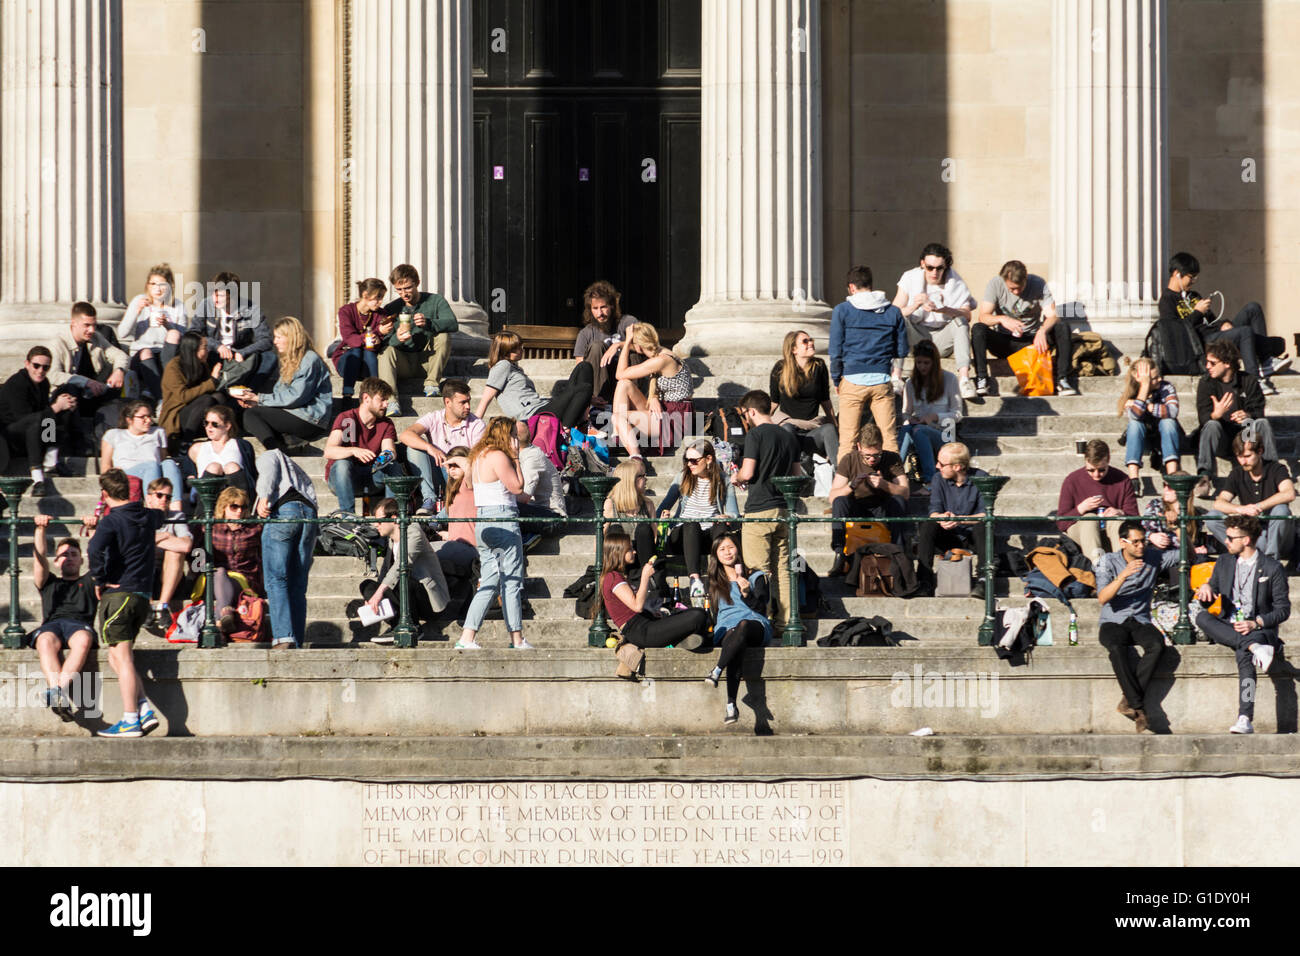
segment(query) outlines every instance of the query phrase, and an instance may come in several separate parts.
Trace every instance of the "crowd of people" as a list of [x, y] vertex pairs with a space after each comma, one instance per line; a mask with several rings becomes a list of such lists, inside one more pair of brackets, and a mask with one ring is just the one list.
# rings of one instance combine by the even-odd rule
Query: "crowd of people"
[[[543, 396], [524, 367], [522, 341], [510, 330], [492, 336], [485, 387], [475, 404], [467, 381], [444, 377], [456, 320], [445, 298], [423, 290], [413, 266], [357, 283], [357, 297], [338, 311], [338, 340], [321, 356], [298, 318], [267, 321], [230, 272], [220, 274], [191, 318], [172, 294], [171, 269], [155, 266], [115, 332], [98, 327], [94, 306], [79, 302], [53, 348], [37, 345], [0, 391], [4, 452], [27, 460], [36, 498], [48, 495], [74, 455], [96, 458], [102, 497], [95, 514], [84, 517], [90, 570], [84, 574], [78, 538], [60, 539], [48, 558], [47, 515], [37, 518], [36, 579], [44, 623], [31, 634], [49, 684], [47, 703], [66, 720], [74, 710], [66, 692], [97, 633], [121, 682], [124, 718], [105, 735], [137, 736], [158, 722], [134, 675], [130, 647], [141, 626], [167, 627], [189, 579], [196, 495], [187, 478], [221, 478], [213, 535], [214, 599], [223, 632], [240, 631], [243, 601], [266, 599], [266, 637], [276, 650], [299, 647], [307, 637], [306, 592], [318, 531], [316, 524], [237, 524], [246, 517], [315, 518], [323, 511], [314, 482], [293, 456], [324, 439], [325, 479], [343, 513], [373, 514], [386, 562], [359, 594], [375, 615], [397, 587], [398, 503], [385, 486], [395, 474], [419, 475], [411, 508], [424, 519], [405, 532], [412, 615], [420, 624], [464, 617], [456, 649], [475, 650], [484, 618], [499, 609], [512, 648], [524, 650], [526, 553], [569, 513], [558, 453], [567, 445], [596, 438], [626, 449], [602, 517], [650, 519], [608, 529], [596, 593], [621, 642], [637, 647], [722, 648], [710, 685], [726, 674], [728, 723], [746, 650], [764, 643], [791, 614], [786, 499], [772, 479], [828, 470], [833, 575], [845, 572], [851, 556], [845, 522], [903, 517], [913, 496], [929, 501], [914, 532], [890, 524], [891, 543], [915, 553], [919, 595], [933, 594], [935, 556], [964, 551], [984, 556], [986, 511], [969, 448], [956, 438], [966, 402], [995, 392], [987, 360], [1029, 348], [1050, 359], [1057, 395], [1078, 395], [1071, 381], [1071, 335], [1044, 280], [1009, 260], [975, 300], [943, 245], [931, 244], [899, 279], [894, 300], [874, 289], [870, 268], [849, 270], [846, 299], [833, 309], [827, 360], [805, 330], [789, 332], [765, 390], [751, 390], [737, 404], [741, 436], [695, 438], [682, 445], [681, 471], [657, 509], [648, 498], [643, 443], [675, 444], [671, 422], [692, 420], [692, 370], [650, 325], [622, 313], [617, 289], [603, 280], [587, 288], [570, 374]], [[1096, 568], [1103, 632], [1126, 696], [1120, 709], [1145, 727], [1143, 693], [1156, 662], [1143, 595], [1177, 552], [1177, 503], [1167, 494], [1139, 521], [1137, 481], [1145, 454], [1166, 474], [1180, 474], [1183, 454], [1195, 455], [1199, 498], [1216, 497], [1194, 528], [1196, 551], [1261, 561], [1261, 575], [1291, 553], [1292, 523], [1256, 518], [1288, 514], [1295, 492], [1264, 411], [1271, 376], [1286, 365], [1253, 303], [1230, 321], [1194, 325], [1204, 344], [1205, 372], [1197, 386], [1198, 426], [1189, 439], [1179, 425], [1178, 393], [1151, 357], [1130, 363], [1118, 404], [1127, 473], [1111, 466], [1107, 441], [1087, 441], [1082, 466], [1063, 480], [1055, 520]], [[1205, 621], [1204, 631], [1254, 667], [1266, 670], [1286, 592], [1247, 600], [1227, 563], [1201, 590], [1235, 586], [1232, 607], [1259, 612], [1255, 628]], [[1195, 324], [1207, 311], [1188, 293], [1200, 267], [1183, 252], [1173, 258], [1162, 310]], [[397, 376], [424, 375], [424, 394], [442, 405], [398, 433]], [[669, 598], [663, 565], [680, 556], [689, 585], [684, 599]], [[1119, 650], [1131, 642], [1149, 649], [1135, 674]], [[1216, 490], [1217, 458], [1236, 462]], [[336, 399], [330, 362], [343, 382]]]

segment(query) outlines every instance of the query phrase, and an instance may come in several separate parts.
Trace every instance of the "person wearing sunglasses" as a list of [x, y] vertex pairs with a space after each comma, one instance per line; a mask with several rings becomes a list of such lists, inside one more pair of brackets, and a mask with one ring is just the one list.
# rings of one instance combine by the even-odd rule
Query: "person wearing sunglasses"
[[48, 375], [52, 364], [52, 353], [47, 347], [38, 345], [29, 350], [23, 367], [0, 386], [0, 425], [4, 440], [0, 442], [0, 472], [7, 469], [11, 454], [26, 455], [33, 483], [30, 495], [40, 497], [47, 493], [45, 470], [51, 469], [63, 477], [72, 473], [59, 459], [59, 448], [69, 435], [78, 401], [75, 391], [63, 388], [52, 390]]
[[120, 468], [129, 476], [138, 477], [142, 483], [147, 484], [160, 477], [167, 477], [175, 488], [182, 487], [182, 475], [178, 464], [168, 456], [167, 434], [155, 422], [151, 403], [144, 400], [133, 400], [121, 407], [120, 427], [106, 432], [101, 442], [100, 467], [101, 474], [113, 468]]
[[207, 441], [198, 441], [191, 445], [188, 454], [197, 475], [224, 477], [228, 485], [250, 491], [255, 480], [247, 474], [252, 461], [251, 447], [241, 445], [233, 412], [225, 405], [214, 405], [208, 408], [203, 420]]
[[[1237, 513], [1225, 519], [1227, 553], [1217, 558], [1209, 581], [1196, 592], [1196, 600], [1208, 608], [1217, 596], [1222, 599], [1217, 617], [1205, 609], [1196, 614], [1194, 624], [1214, 642], [1234, 649], [1239, 672], [1238, 719], [1228, 732], [1239, 734], [1253, 734], [1254, 701], [1257, 695], [1257, 672], [1266, 675], [1280, 644], [1279, 628], [1290, 616], [1289, 590], [1285, 571], [1277, 560], [1257, 549], [1261, 534], [1261, 521], [1254, 515]], [[1282, 683], [1289, 686], [1289, 678]]]
[[975, 300], [961, 276], [952, 267], [952, 252], [941, 243], [929, 243], [922, 251], [918, 265], [900, 275], [893, 304], [899, 308], [906, 320], [910, 344], [914, 346], [921, 341], [930, 341], [937, 347], [941, 356], [954, 356], [958, 368], [960, 395], [964, 400], [976, 397], [974, 382], [971, 377], [972, 348], [969, 331]]

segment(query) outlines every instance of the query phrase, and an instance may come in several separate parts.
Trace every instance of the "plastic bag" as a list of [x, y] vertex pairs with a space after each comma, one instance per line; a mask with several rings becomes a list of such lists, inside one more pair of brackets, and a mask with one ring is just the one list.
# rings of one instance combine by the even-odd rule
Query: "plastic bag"
[[1034, 346], [1030, 345], [1010, 355], [1007, 360], [1018, 381], [1021, 395], [1028, 396], [1049, 396], [1055, 394], [1051, 353], [1040, 353]]

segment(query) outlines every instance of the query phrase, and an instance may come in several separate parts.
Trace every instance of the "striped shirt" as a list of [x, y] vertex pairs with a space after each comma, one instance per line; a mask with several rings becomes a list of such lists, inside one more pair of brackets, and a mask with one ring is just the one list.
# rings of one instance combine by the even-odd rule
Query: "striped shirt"
[[1156, 419], [1177, 418], [1179, 410], [1177, 393], [1173, 384], [1166, 380], [1162, 380], [1159, 386], [1150, 394], [1145, 402], [1138, 401], [1136, 397], [1126, 401], [1126, 409], [1133, 420], [1143, 421], [1150, 417]]
[[711, 494], [711, 483], [709, 479], [701, 478], [696, 481], [695, 487], [690, 495], [684, 497], [679, 514], [679, 518], [696, 520], [712, 518], [716, 516], [721, 512]]

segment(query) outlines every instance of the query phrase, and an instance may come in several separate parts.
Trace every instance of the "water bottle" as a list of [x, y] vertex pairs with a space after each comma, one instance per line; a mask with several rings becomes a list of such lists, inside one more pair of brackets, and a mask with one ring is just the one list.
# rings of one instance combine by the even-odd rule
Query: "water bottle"
[[1077, 646], [1079, 642], [1078, 637], [1077, 615], [1072, 611], [1069, 616], [1068, 633], [1068, 644], [1071, 646]]

